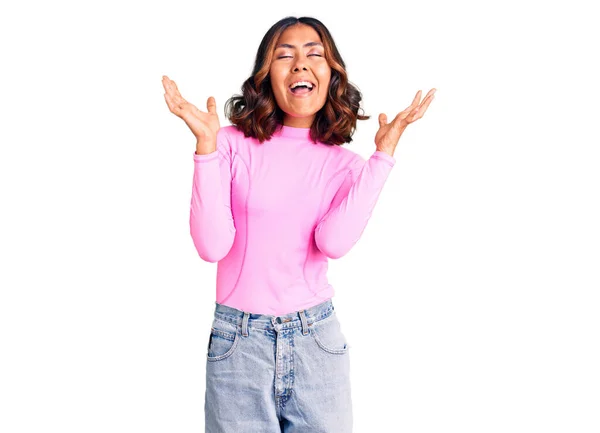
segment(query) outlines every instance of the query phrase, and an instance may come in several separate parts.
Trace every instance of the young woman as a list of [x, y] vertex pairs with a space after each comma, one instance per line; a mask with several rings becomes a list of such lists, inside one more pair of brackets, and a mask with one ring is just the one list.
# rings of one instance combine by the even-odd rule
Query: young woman
[[327, 432], [346, 433], [352, 431], [352, 409], [348, 345], [332, 305], [334, 290], [327, 280], [328, 259], [343, 257], [360, 238], [395, 161], [393, 154], [400, 137], [409, 124], [422, 117], [433, 98], [434, 88], [422, 99], [418, 91], [411, 105], [388, 123], [385, 114], [380, 114], [373, 155], [367, 160], [340, 145], [351, 141], [357, 120], [369, 119], [360, 113], [361, 92], [348, 81], [344, 63], [327, 28], [316, 18], [287, 17], [274, 24], [266, 33], [258, 49], [252, 75], [243, 83], [242, 94], [231, 98], [226, 102], [226, 114], [232, 124], [221, 128], [214, 98], [209, 96], [205, 113], [184, 99], [173, 81], [164, 76], [165, 99], [171, 112], [183, 119], [196, 138], [190, 219], [191, 237], [202, 260], [218, 263], [215, 312], [207, 347], [205, 410], [206, 432], [233, 433]]

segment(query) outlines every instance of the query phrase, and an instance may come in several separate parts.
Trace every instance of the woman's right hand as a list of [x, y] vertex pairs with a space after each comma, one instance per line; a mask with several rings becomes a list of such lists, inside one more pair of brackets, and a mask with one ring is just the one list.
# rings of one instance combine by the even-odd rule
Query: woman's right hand
[[204, 153], [209, 153], [217, 149], [216, 141], [217, 133], [220, 128], [219, 118], [216, 112], [216, 103], [214, 97], [209, 97], [207, 101], [207, 108], [208, 112], [203, 112], [182, 97], [174, 81], [170, 80], [167, 76], [163, 76], [162, 79], [163, 86], [166, 92], [164, 96], [167, 104], [172, 113], [184, 120], [196, 138], [197, 142], [197, 154], [199, 149]]

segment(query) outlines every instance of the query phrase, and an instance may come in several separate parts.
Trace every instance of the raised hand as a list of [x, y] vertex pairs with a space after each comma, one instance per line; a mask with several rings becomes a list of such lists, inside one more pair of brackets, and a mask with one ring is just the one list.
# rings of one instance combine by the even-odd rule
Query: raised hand
[[379, 129], [375, 137], [375, 142], [378, 150], [386, 152], [392, 156], [402, 134], [408, 125], [421, 118], [424, 114], [434, 97], [435, 88], [430, 90], [422, 102], [420, 102], [421, 90], [419, 90], [410, 106], [396, 115], [392, 122], [387, 123], [387, 117], [383, 112], [379, 116]]
[[182, 97], [174, 81], [170, 80], [167, 76], [163, 76], [162, 79], [163, 86], [166, 92], [164, 96], [167, 104], [172, 113], [184, 120], [196, 138], [198, 146], [204, 147], [206, 149], [212, 149], [216, 150], [216, 139], [217, 133], [220, 128], [219, 118], [216, 112], [216, 103], [214, 97], [209, 97], [207, 101], [207, 112], [203, 112]]

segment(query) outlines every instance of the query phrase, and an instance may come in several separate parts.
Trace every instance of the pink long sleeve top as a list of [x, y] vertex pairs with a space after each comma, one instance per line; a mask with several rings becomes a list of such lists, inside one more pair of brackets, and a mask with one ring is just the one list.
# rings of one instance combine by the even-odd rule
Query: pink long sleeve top
[[208, 262], [217, 262], [216, 302], [252, 313], [280, 315], [308, 308], [333, 297], [334, 290], [327, 280], [328, 258], [336, 259], [346, 254], [362, 235], [386, 180], [396, 160], [385, 152], [375, 150], [368, 160], [342, 146], [311, 142], [308, 129], [283, 126], [269, 140], [262, 143], [245, 135], [233, 125], [220, 128], [217, 137], [217, 151], [199, 156], [194, 152], [194, 168], [190, 218], [191, 235], [196, 249], [202, 259]]

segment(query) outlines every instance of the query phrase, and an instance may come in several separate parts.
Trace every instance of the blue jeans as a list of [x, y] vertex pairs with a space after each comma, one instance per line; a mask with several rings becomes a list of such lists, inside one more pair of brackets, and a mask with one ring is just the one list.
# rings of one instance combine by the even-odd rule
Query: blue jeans
[[350, 379], [349, 346], [343, 334], [332, 303], [330, 299], [322, 303], [304, 310], [279, 316], [249, 313], [217, 303], [207, 348], [205, 408], [205, 433], [351, 433], [353, 420]]

